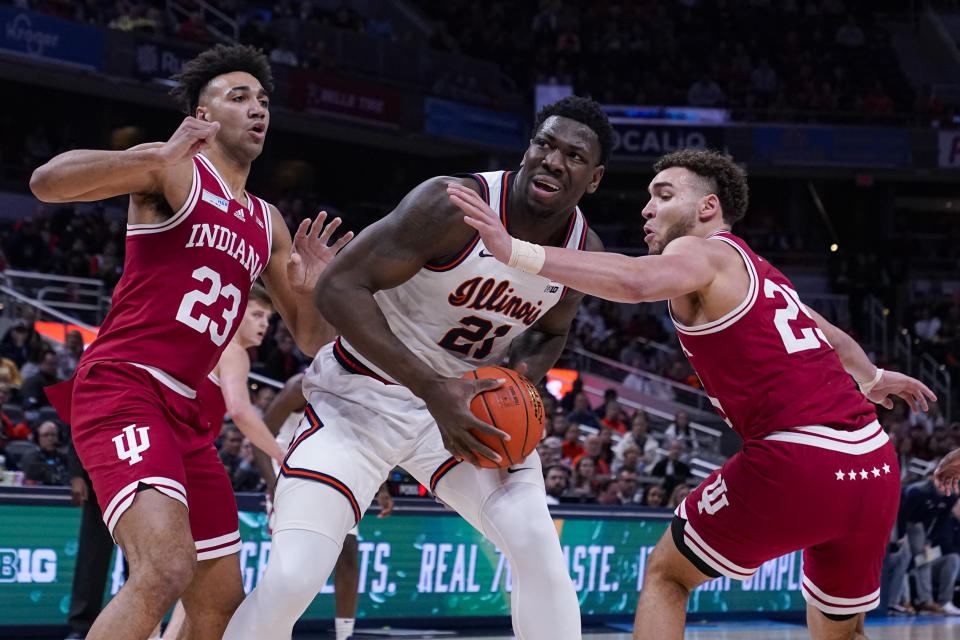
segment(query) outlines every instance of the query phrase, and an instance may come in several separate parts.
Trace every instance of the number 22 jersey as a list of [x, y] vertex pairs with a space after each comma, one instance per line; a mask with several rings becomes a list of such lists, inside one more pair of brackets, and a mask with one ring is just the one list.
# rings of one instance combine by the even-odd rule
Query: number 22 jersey
[[272, 230], [268, 203], [246, 192], [248, 209], [235, 199], [212, 163], [201, 154], [194, 156], [192, 185], [186, 202], [170, 219], [156, 224], [127, 224], [124, 272], [113, 294], [112, 305], [97, 338], [82, 356], [81, 364], [103, 361], [129, 362], [148, 370], [156, 379], [191, 397], [214, 366], [242, 320], [251, 287], [270, 260]]
[[875, 411], [843, 368], [838, 356], [802, 303], [789, 280], [768, 262], [754, 253], [743, 240], [728, 232], [716, 232], [709, 239], [726, 243], [738, 250], [750, 278], [747, 296], [735, 309], [717, 320], [694, 327], [684, 325], [671, 315], [684, 351], [718, 412], [745, 441], [796, 427], [824, 426], [843, 431], [853, 431], [876, 420]]

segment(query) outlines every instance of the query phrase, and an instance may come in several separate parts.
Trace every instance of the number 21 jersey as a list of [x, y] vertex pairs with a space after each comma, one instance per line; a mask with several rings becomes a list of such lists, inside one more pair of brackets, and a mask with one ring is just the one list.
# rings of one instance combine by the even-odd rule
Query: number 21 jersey
[[81, 363], [104, 361], [126, 361], [147, 369], [162, 382], [191, 396], [216, 363], [243, 316], [251, 287], [269, 261], [271, 246], [271, 218], [267, 202], [246, 193], [248, 209], [235, 199], [212, 163], [200, 153], [193, 158], [192, 186], [186, 202], [170, 219], [158, 224], [127, 224], [124, 272], [113, 294], [112, 305], [97, 338], [82, 356]]
[[750, 279], [748, 294], [739, 306], [720, 319], [694, 327], [682, 325], [671, 315], [684, 351], [721, 416], [744, 439], [758, 438], [793, 427], [822, 425], [844, 431], [854, 430], [876, 420], [875, 411], [843, 368], [838, 356], [802, 303], [789, 280], [768, 262], [754, 253], [743, 240], [728, 232], [717, 232], [710, 239], [731, 244], [741, 255]]

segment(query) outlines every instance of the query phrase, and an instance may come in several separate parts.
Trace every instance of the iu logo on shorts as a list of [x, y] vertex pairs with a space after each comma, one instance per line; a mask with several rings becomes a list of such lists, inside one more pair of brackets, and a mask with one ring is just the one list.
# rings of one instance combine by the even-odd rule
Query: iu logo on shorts
[[702, 493], [698, 506], [699, 513], [707, 512], [707, 514], [712, 515], [729, 504], [726, 494], [727, 488], [721, 474], [718, 474], [716, 480], [705, 488]]
[[112, 438], [113, 442], [115, 443], [119, 460], [128, 460], [130, 465], [140, 462], [143, 458], [140, 454], [148, 449], [150, 445], [148, 434], [149, 426], [138, 427], [135, 423], [123, 428], [123, 434]]

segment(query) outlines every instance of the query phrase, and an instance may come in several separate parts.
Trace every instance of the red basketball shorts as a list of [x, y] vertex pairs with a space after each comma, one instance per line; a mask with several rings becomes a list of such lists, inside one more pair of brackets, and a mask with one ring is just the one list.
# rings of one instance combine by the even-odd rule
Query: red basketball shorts
[[75, 449], [94, 486], [105, 522], [111, 533], [134, 500], [142, 483], [188, 506], [191, 531], [201, 561], [239, 552], [240, 547], [237, 506], [231, 485], [210, 436], [208, 426], [201, 422], [199, 402], [174, 389], [180, 384], [170, 378], [165, 384], [149, 372], [133, 364], [118, 362], [96, 362], [80, 366], [74, 378], [47, 389], [48, 396], [61, 417], [71, 425]]
[[894, 449], [877, 421], [854, 432], [842, 432], [820, 426], [794, 428], [744, 443], [744, 448], [710, 476], [680, 504], [675, 514], [684, 521], [682, 552], [703, 571], [703, 565], [724, 576], [742, 580], [750, 578], [765, 561], [803, 549], [802, 593], [807, 602], [826, 613], [842, 615], [871, 610], [878, 605], [881, 565], [898, 510], [901, 478]]

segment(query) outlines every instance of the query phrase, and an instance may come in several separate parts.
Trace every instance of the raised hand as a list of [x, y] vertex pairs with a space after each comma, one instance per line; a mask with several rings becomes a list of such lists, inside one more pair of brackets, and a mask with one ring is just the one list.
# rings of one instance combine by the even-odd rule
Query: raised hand
[[478, 440], [471, 432], [471, 430], [491, 435], [502, 440], [509, 440], [508, 434], [476, 418], [469, 409], [470, 402], [479, 393], [499, 387], [503, 381], [490, 379], [468, 380], [453, 378], [445, 378], [433, 386], [423, 397], [429, 411], [436, 421], [445, 447], [454, 457], [478, 466], [480, 456], [499, 463], [501, 456]]
[[960, 449], [955, 449], [942, 458], [934, 473], [934, 482], [938, 489], [947, 495], [956, 494], [960, 494]]
[[465, 215], [464, 222], [478, 231], [486, 248], [499, 261], [507, 264], [510, 260], [512, 244], [512, 239], [502, 223], [499, 216], [475, 191], [456, 183], [450, 183], [447, 188], [447, 192], [450, 199]]
[[219, 122], [210, 122], [193, 117], [186, 117], [170, 138], [156, 150], [164, 165], [169, 166], [191, 158], [201, 151], [210, 147], [220, 128]]
[[324, 227], [327, 212], [321, 211], [313, 222], [308, 219], [302, 221], [294, 238], [287, 267], [287, 276], [292, 289], [299, 293], [312, 294], [317, 281], [324, 270], [337, 254], [355, 235], [350, 230], [331, 245], [327, 243], [341, 223], [341, 219], [337, 217]]
[[893, 371], [885, 370], [881, 378], [866, 397], [871, 401], [888, 409], [893, 409], [893, 399], [888, 396], [892, 395], [900, 397], [905, 400], [914, 412], [925, 411], [929, 409], [927, 400], [936, 401], [936, 395], [923, 383], [909, 376]]

